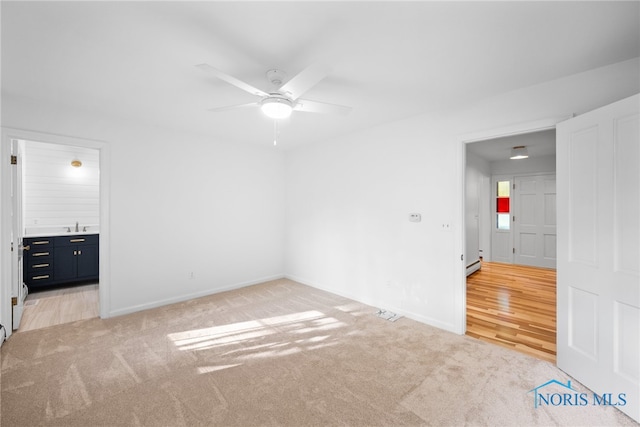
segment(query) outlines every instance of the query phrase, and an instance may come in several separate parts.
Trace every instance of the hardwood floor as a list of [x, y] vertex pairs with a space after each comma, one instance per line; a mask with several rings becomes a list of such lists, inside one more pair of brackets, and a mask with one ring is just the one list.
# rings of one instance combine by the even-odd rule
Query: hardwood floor
[[21, 332], [95, 317], [99, 317], [98, 300], [98, 284], [91, 284], [30, 293], [26, 299], [22, 318], [17, 332]]
[[550, 362], [555, 363], [556, 359], [556, 270], [487, 262], [483, 262], [480, 270], [467, 277], [467, 335], [513, 349]]

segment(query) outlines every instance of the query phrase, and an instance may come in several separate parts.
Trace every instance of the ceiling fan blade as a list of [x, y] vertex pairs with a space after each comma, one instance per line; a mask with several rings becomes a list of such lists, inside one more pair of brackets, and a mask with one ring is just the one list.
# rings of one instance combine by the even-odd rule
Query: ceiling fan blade
[[220, 112], [238, 109], [242, 109], [248, 107], [256, 107], [260, 104], [258, 103], [254, 102], [252, 103], [240, 104], [227, 106], [212, 108], [207, 110], [207, 111], [216, 112]]
[[304, 99], [298, 99], [294, 108], [295, 111], [310, 112], [317, 113], [330, 114], [347, 115], [352, 109], [351, 107], [315, 101]]
[[292, 99], [296, 99], [301, 96], [319, 82], [326, 77], [329, 71], [329, 67], [327, 65], [320, 63], [314, 63], [302, 71], [292, 78], [279, 89], [280, 92], [289, 95]]
[[248, 84], [213, 67], [205, 63], [196, 65], [200, 69], [209, 73], [226, 82], [241, 89], [254, 95], [263, 97], [269, 95], [267, 93]]

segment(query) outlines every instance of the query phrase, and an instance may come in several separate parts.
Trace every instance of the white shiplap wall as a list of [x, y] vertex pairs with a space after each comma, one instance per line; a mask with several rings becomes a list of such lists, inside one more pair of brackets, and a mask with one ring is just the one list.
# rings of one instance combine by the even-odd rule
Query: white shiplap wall
[[[99, 232], [99, 151], [94, 149], [29, 141], [24, 141], [23, 162], [23, 223], [26, 236], [61, 233], [66, 231], [69, 226], [73, 232], [77, 221], [81, 231], [86, 226], [88, 231]], [[78, 159], [83, 163], [80, 168], [71, 167], [72, 159]]]

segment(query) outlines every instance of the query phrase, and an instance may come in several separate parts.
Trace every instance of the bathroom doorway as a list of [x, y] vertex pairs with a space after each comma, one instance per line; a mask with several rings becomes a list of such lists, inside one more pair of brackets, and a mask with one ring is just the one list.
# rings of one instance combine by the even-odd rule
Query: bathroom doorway
[[22, 261], [18, 267], [22, 272], [22, 285], [14, 309], [14, 330], [21, 332], [95, 317], [99, 317], [99, 247], [100, 225], [100, 149], [23, 139], [13, 141], [20, 159], [17, 174], [19, 197], [15, 198], [16, 204], [15, 211], [21, 226], [18, 233], [22, 239]]

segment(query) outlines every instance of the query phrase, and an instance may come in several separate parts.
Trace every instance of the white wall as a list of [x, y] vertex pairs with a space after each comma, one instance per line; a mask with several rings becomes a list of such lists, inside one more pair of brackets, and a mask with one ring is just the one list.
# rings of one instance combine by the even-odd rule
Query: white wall
[[[286, 248], [286, 272], [288, 276], [309, 284], [377, 306], [391, 309], [433, 325], [458, 332], [464, 332], [464, 263], [459, 258], [464, 252], [462, 227], [464, 223], [462, 208], [462, 141], [472, 132], [478, 137], [505, 136], [506, 129], [521, 128], [546, 118], [582, 113], [638, 92], [640, 88], [638, 59], [622, 63], [501, 95], [460, 111], [418, 116], [287, 153], [286, 162], [287, 203]], [[420, 224], [407, 221], [408, 212], [421, 212], [423, 220]]]
[[491, 198], [491, 176], [482, 174], [481, 178], [480, 191], [479, 190], [480, 198], [480, 227], [479, 247], [481, 255], [485, 261], [491, 261], [493, 256], [491, 248], [491, 232], [494, 220], [491, 214], [491, 206], [494, 202]]
[[[462, 147], [463, 135], [473, 132], [484, 137], [505, 136], [496, 130], [546, 118], [585, 112], [640, 91], [638, 59], [498, 96], [462, 110], [417, 116], [286, 153], [285, 158], [278, 150], [238, 146], [191, 134], [174, 132], [141, 124], [3, 95], [2, 115], [3, 126], [106, 141], [110, 147], [110, 272], [110, 314], [119, 314], [264, 280], [286, 274], [301, 281], [375, 305], [391, 309], [436, 326], [458, 332], [464, 331], [463, 216]], [[407, 221], [410, 211], [423, 214], [420, 224]], [[196, 279], [187, 279], [189, 270], [194, 272]]]
[[[87, 226], [87, 231], [99, 232], [99, 150], [80, 147], [75, 147], [30, 141], [24, 141], [23, 170], [23, 223], [25, 235], [32, 236], [62, 233], [69, 229], [73, 232], [78, 221], [80, 231]], [[70, 162], [75, 159], [82, 161], [82, 167], [73, 167]]]
[[481, 243], [481, 230], [482, 226], [481, 221], [486, 220], [486, 213], [481, 212], [481, 207], [486, 206], [487, 200], [483, 200], [484, 192], [483, 184], [485, 178], [491, 177], [491, 170], [490, 163], [467, 150], [466, 157], [465, 186], [465, 233], [466, 237], [465, 258], [466, 265], [469, 266], [478, 261], [480, 256]]
[[[283, 275], [284, 192], [283, 169], [283, 154], [271, 146], [265, 148], [240, 146], [197, 135], [177, 132], [78, 110], [3, 95], [2, 126], [104, 141], [109, 145], [110, 163], [109, 229], [110, 253], [106, 254], [110, 268], [109, 299], [109, 315], [116, 315], [279, 277]], [[189, 279], [189, 272], [194, 272], [194, 279]]]
[[[459, 186], [456, 160], [459, 146], [449, 133], [450, 127], [445, 120], [422, 117], [378, 127], [329, 142], [296, 150], [286, 155], [287, 204], [286, 271], [288, 276], [296, 280], [377, 306], [412, 315], [428, 323], [451, 329], [454, 324], [454, 286], [457, 268], [461, 262], [455, 221]], [[422, 213], [422, 223], [409, 222], [408, 214], [412, 212]]]

